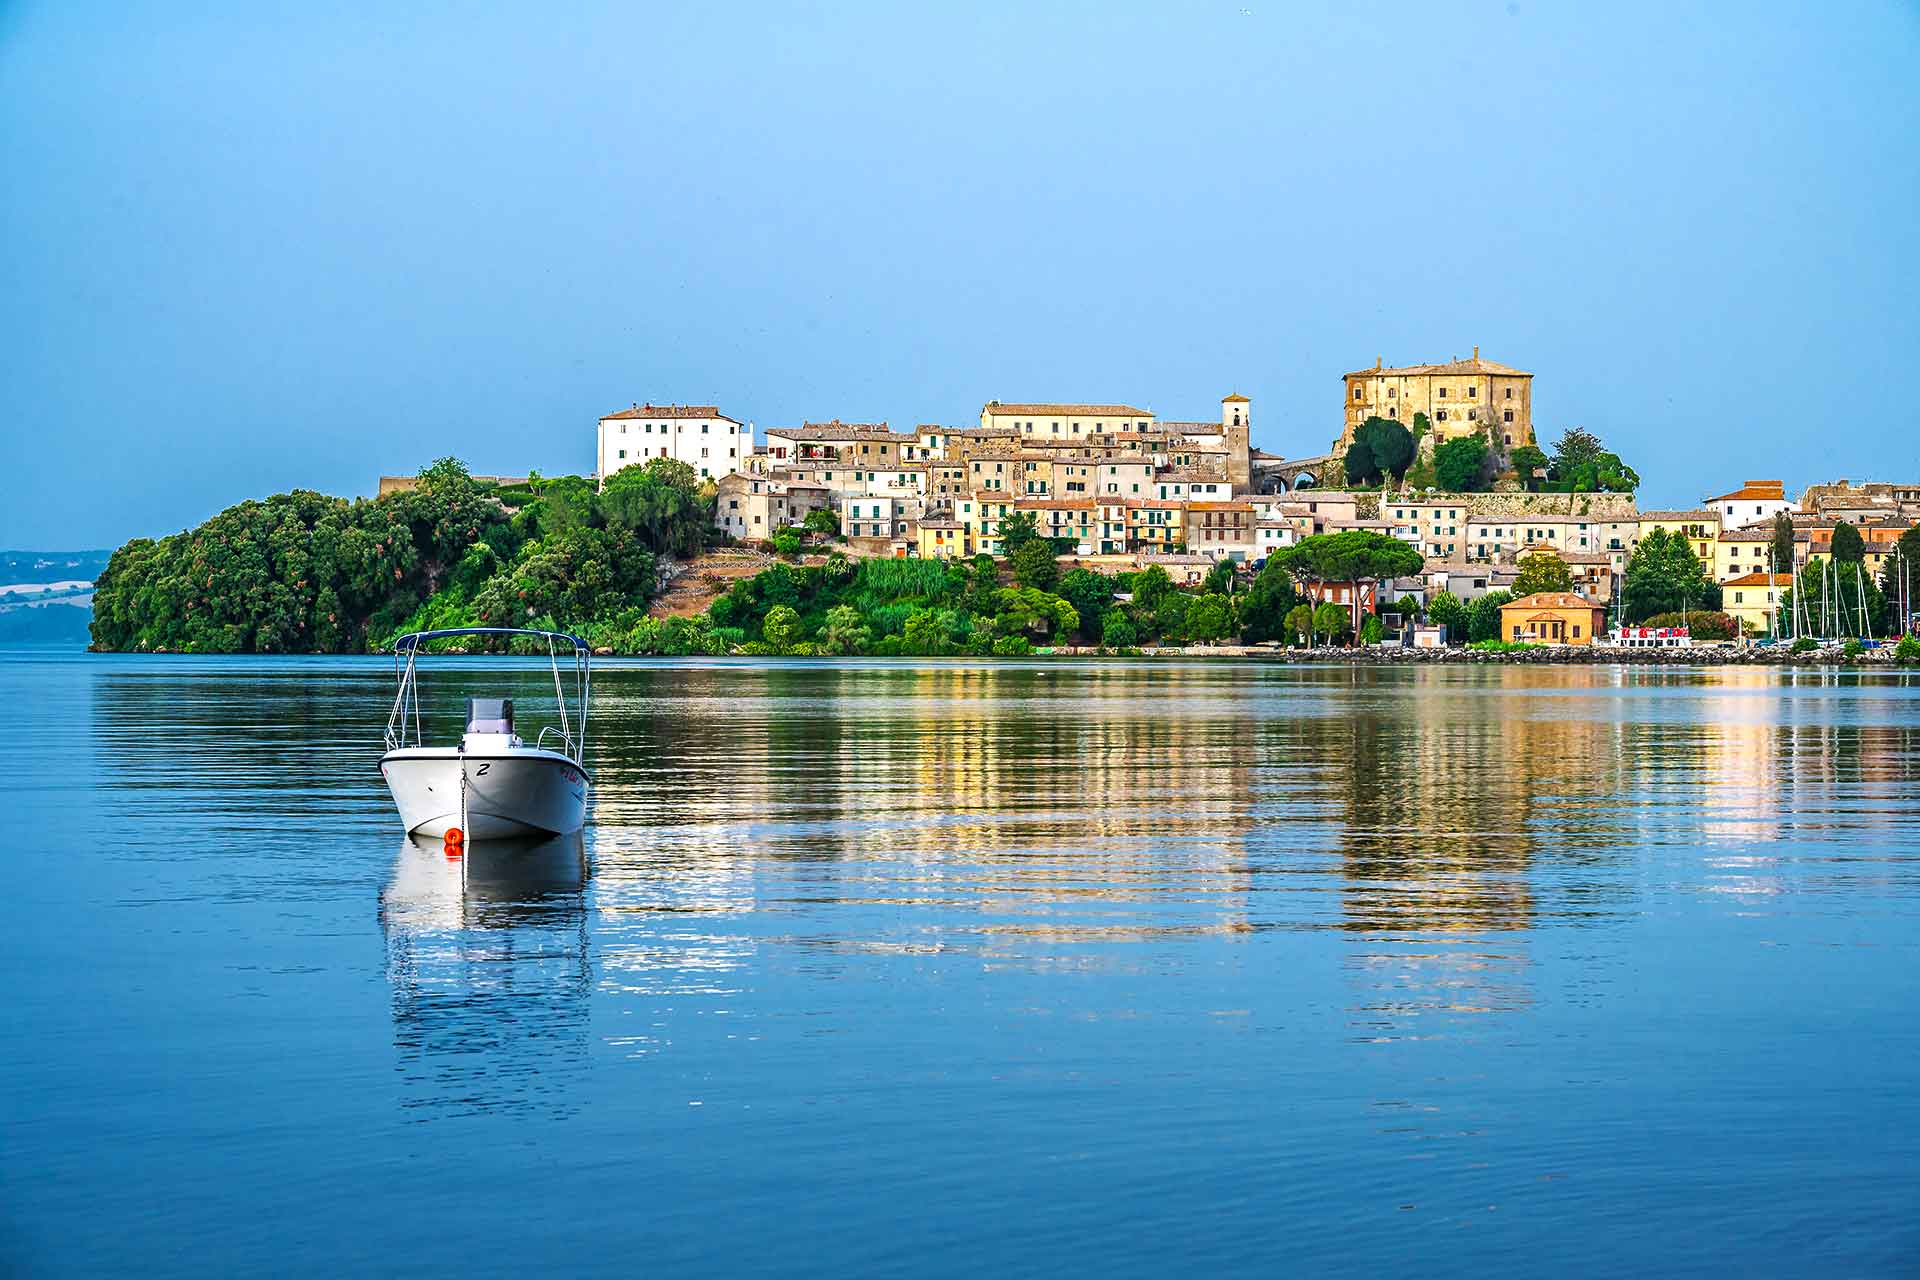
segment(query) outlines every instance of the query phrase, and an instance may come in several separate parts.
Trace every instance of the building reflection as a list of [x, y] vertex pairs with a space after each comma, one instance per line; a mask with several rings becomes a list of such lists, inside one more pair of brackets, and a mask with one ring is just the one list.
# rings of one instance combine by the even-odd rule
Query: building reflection
[[591, 981], [582, 837], [577, 834], [541, 842], [480, 842], [462, 859], [448, 859], [437, 842], [402, 841], [380, 903], [394, 1031], [404, 1105], [424, 1118], [510, 1111], [556, 1116], [572, 1113], [588, 1053]]

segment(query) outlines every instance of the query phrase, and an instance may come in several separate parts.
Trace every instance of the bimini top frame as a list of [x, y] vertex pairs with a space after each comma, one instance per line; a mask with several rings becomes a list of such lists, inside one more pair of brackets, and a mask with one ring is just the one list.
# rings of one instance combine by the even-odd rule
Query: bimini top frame
[[[562, 753], [583, 767], [590, 696], [591, 649], [581, 637], [568, 633], [506, 627], [474, 627], [433, 630], [406, 634], [394, 641], [397, 689], [385, 736], [388, 751], [424, 746], [416, 666], [423, 645], [437, 639], [465, 636], [520, 636], [545, 642], [552, 670], [560, 725], [543, 727], [535, 746], [541, 750], [549, 733], [558, 736]], [[578, 701], [577, 736], [563, 687], [558, 657], [562, 645], [571, 647], [574, 670], [574, 695]]]

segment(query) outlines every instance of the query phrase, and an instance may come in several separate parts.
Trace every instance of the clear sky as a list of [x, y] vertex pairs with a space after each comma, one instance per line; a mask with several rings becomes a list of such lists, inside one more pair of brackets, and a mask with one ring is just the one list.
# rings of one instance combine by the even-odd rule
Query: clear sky
[[0, 0], [0, 461], [9, 480], [0, 547], [100, 545], [180, 529], [239, 499], [302, 486], [351, 495], [449, 452], [483, 473], [590, 469], [595, 418], [638, 399], [711, 402], [762, 427], [823, 418], [971, 424], [987, 399], [1123, 400], [1171, 417], [1210, 417], [1229, 390], [1253, 396], [1256, 445], [1294, 456], [1324, 452], [1339, 426], [1343, 371], [1482, 354], [1535, 372], [1539, 434], [1594, 429], [1642, 472], [1642, 504], [1681, 505], [1746, 479], [1920, 478], [1920, 427], [1911, 378], [1920, 349], [1920, 8], [1912, 4], [1277, 4], [1262, 0], [1180, 5], [320, 4]]

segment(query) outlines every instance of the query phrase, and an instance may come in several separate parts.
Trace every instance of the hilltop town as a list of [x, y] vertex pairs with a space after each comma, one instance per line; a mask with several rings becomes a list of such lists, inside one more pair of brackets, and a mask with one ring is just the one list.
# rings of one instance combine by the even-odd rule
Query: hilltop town
[[[1743, 480], [1685, 510], [1639, 510], [1636, 473], [1585, 431], [1569, 430], [1550, 453], [1535, 440], [1532, 373], [1484, 358], [1477, 347], [1469, 358], [1409, 366], [1375, 365], [1344, 374], [1339, 433], [1325, 454], [1289, 459], [1251, 447], [1253, 404], [1237, 392], [1220, 399], [1217, 419], [1174, 420], [1122, 403], [988, 402], [974, 424], [894, 430], [888, 424], [827, 421], [755, 430], [716, 406], [638, 403], [599, 418], [595, 439], [599, 477], [662, 457], [682, 462], [714, 487], [718, 528], [742, 543], [770, 542], [785, 529], [831, 531], [852, 556], [953, 560], [1004, 553], [1003, 521], [1027, 522], [1074, 564], [1115, 574], [1160, 565], [1176, 583], [1198, 584], [1218, 563], [1253, 566], [1313, 536], [1363, 529], [1397, 538], [1421, 553], [1425, 567], [1407, 581], [1305, 584], [1312, 599], [1374, 610], [1378, 594], [1423, 605], [1443, 592], [1464, 603], [1514, 590], [1528, 556], [1544, 551], [1565, 569], [1545, 576], [1564, 598], [1502, 637], [1591, 641], [1608, 614], [1618, 624], [1629, 561], [1650, 534], [1684, 541], [1742, 634], [1765, 636], [1789, 631], [1778, 610], [1794, 575], [1829, 558], [1837, 525], [1851, 524], [1864, 544], [1864, 568], [1878, 577], [1902, 534], [1920, 518], [1920, 483], [1818, 484], [1795, 497], [1781, 480]], [[1776, 516], [1791, 528], [1792, 563], [1781, 561]]]
[[[1588, 430], [1537, 430], [1531, 373], [1481, 357], [1347, 372], [1324, 453], [1290, 458], [1252, 447], [1254, 403], [1234, 392], [1209, 417], [1173, 420], [1124, 402], [989, 401], [963, 426], [820, 421], [761, 429], [712, 405], [635, 403], [597, 419], [594, 474], [552, 477], [473, 476], [458, 459], [442, 458], [411, 477], [385, 477], [371, 501], [299, 491], [234, 505], [193, 530], [120, 547], [98, 581], [91, 635], [97, 649], [179, 652], [366, 652], [409, 630], [503, 624], [573, 630], [607, 653], [926, 656], [1141, 650], [1398, 652], [1601, 651], [1790, 638], [1795, 651], [1863, 652], [1920, 628], [1920, 483], [1736, 481], [1683, 510], [1640, 510], [1635, 467]], [[1919, 633], [1895, 645], [1898, 659], [1920, 661]]]

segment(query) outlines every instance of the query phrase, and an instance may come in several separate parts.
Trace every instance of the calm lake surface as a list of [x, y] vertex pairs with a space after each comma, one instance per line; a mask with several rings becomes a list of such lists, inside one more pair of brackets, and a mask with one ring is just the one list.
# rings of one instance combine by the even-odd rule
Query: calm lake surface
[[[19, 734], [0, 784], [11, 845], [0, 935], [4, 987], [0, 1273], [657, 1273], [1130, 1274], [1335, 1270], [1350, 1274], [1911, 1274], [1920, 1261], [1920, 676], [1774, 669], [1310, 668], [1232, 664], [601, 663], [594, 676], [594, 812], [583, 840], [472, 855], [466, 868], [404, 840], [376, 769], [393, 676], [382, 660], [230, 660], [0, 655], [0, 695]], [[447, 658], [427, 669], [426, 699], [450, 737], [465, 693], [512, 693], [524, 728], [552, 706], [546, 666]]]

